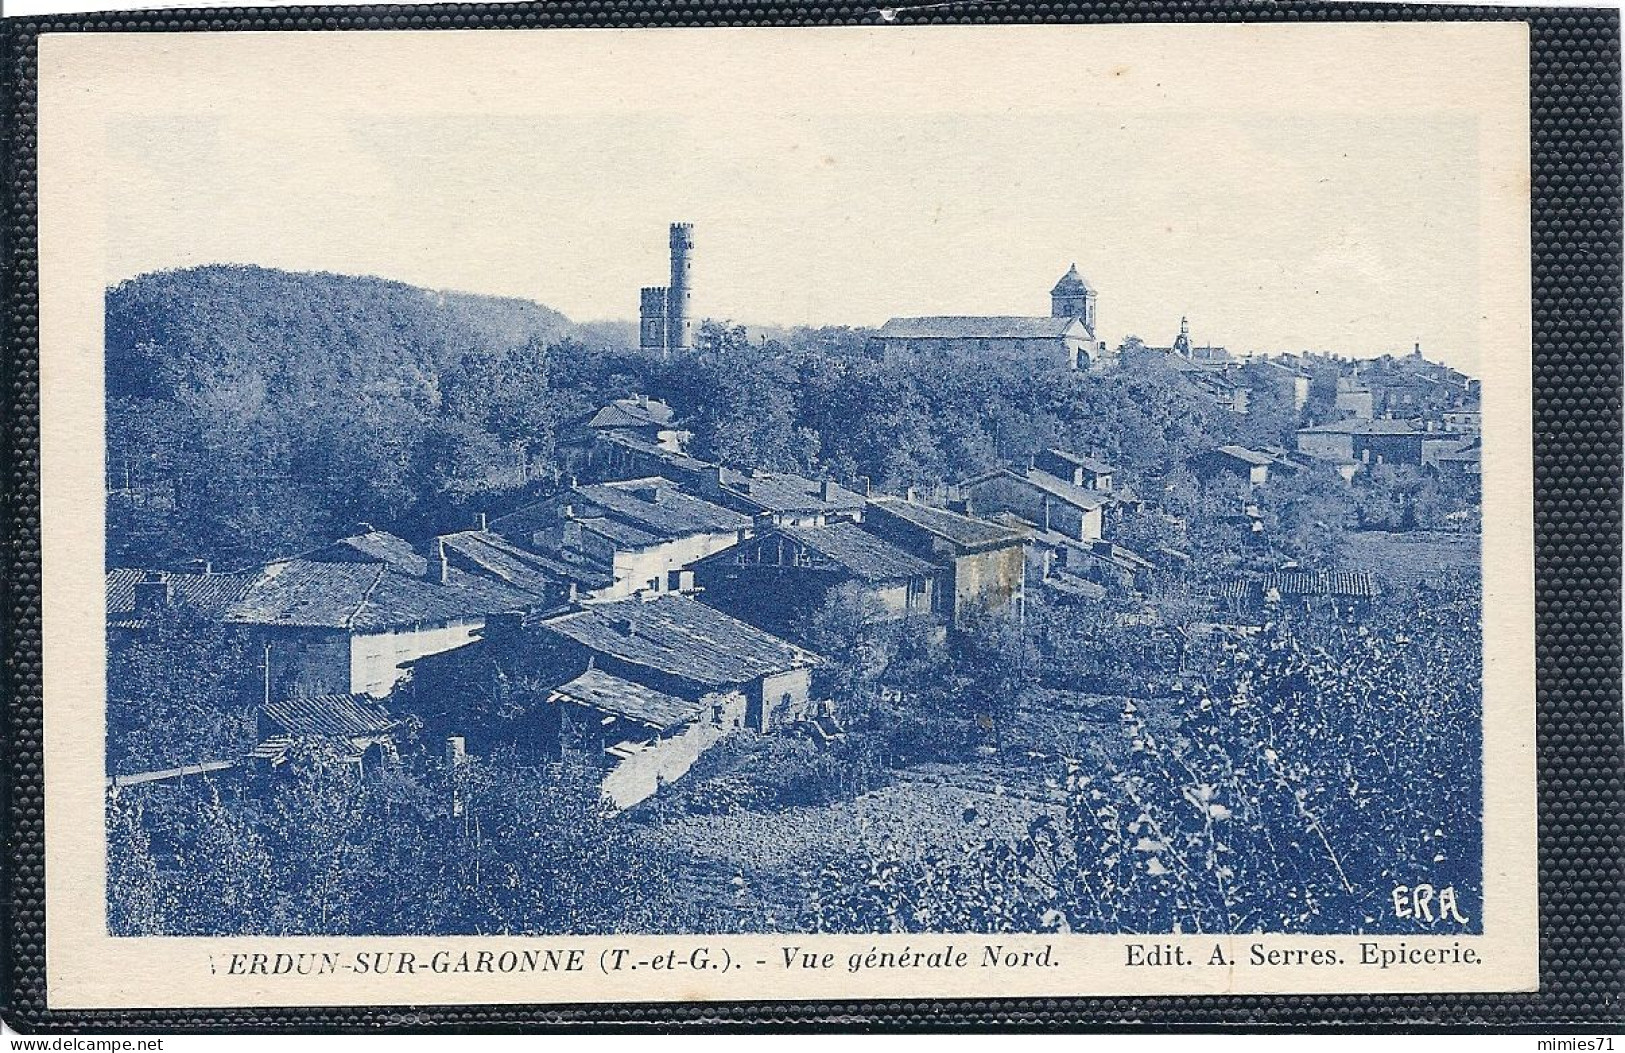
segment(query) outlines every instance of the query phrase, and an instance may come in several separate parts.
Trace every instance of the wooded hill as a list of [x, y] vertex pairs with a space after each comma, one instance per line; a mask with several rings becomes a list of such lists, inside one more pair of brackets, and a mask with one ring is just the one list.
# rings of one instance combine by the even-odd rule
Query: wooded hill
[[361, 518], [395, 523], [454, 504], [474, 493], [512, 485], [550, 455], [551, 428], [564, 415], [586, 404], [550, 391], [550, 357], [587, 352], [572, 340], [582, 331], [554, 309], [522, 300], [430, 291], [376, 278], [289, 272], [248, 266], [211, 266], [142, 275], [109, 288], [105, 301], [110, 565], [150, 564], [204, 556], [230, 561], [297, 549], [348, 530]]

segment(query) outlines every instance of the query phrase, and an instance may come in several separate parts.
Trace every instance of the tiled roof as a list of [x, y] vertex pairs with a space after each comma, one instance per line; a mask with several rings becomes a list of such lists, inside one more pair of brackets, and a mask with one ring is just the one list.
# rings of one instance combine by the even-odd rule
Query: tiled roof
[[479, 572], [516, 587], [540, 593], [559, 581], [558, 575], [550, 570], [541, 558], [509, 542], [499, 535], [488, 530], [469, 530], [440, 536], [437, 540], [450, 555], [475, 567]]
[[634, 434], [623, 432], [611, 432], [600, 437], [605, 441], [661, 460], [680, 470], [697, 473], [711, 467], [710, 463], [665, 447]]
[[1074, 332], [1081, 336], [1087, 336], [1087, 330], [1074, 318], [1010, 316], [928, 316], [924, 317], [899, 317], [888, 320], [876, 334], [883, 339], [1055, 339]]
[[870, 500], [871, 506], [922, 531], [965, 548], [978, 549], [1004, 546], [1021, 542], [1021, 534], [1000, 524], [896, 498], [885, 497]]
[[1357, 418], [1351, 418], [1343, 420], [1299, 429], [1298, 434], [1398, 435], [1425, 434], [1407, 421], [1392, 419], [1380, 419], [1368, 420]]
[[650, 534], [670, 539], [701, 533], [715, 533], [741, 530], [750, 527], [751, 521], [740, 514], [682, 492], [672, 481], [657, 476], [642, 479], [576, 486], [573, 491], [586, 501], [603, 509], [606, 513]]
[[474, 575], [456, 576], [445, 585], [386, 571], [364, 602], [350, 626], [356, 630], [377, 630], [443, 622], [464, 621], [502, 612], [528, 609], [543, 602], [543, 594]]
[[1083, 468], [1095, 474], [1110, 474], [1116, 471], [1116, 467], [1099, 459], [1084, 455], [1079, 455], [1063, 449], [1052, 447], [1046, 451], [1049, 455], [1067, 463]]
[[288, 560], [267, 565], [244, 596], [226, 615], [227, 622], [273, 626], [374, 630], [470, 619], [534, 605], [541, 597], [505, 584], [470, 575], [449, 586], [401, 574], [380, 563], [324, 563], [305, 560]]
[[1374, 597], [1379, 593], [1372, 575], [1365, 571], [1283, 571], [1266, 574], [1263, 579], [1263, 588], [1275, 590], [1284, 596], [1319, 595]]
[[261, 573], [243, 598], [226, 617], [229, 622], [265, 625], [344, 628], [351, 627], [367, 598], [386, 572], [382, 563], [330, 563], [292, 559], [269, 564]]
[[608, 540], [618, 549], [640, 549], [653, 547], [661, 544], [668, 539], [614, 519], [601, 516], [579, 519], [582, 529], [596, 534]]
[[721, 473], [721, 482], [724, 489], [749, 504], [771, 513], [854, 511], [864, 507], [865, 498], [850, 489], [831, 483], [829, 500], [822, 497], [824, 483], [795, 474], [754, 470], [746, 472], [724, 467]]
[[1226, 445], [1218, 448], [1218, 452], [1253, 465], [1271, 465], [1275, 463], [1275, 459], [1267, 454], [1236, 445]]
[[283, 732], [296, 737], [346, 739], [367, 735], [383, 734], [399, 724], [384, 707], [366, 695], [342, 694], [291, 698], [266, 703], [263, 710], [265, 717]]
[[1073, 263], [1066, 274], [1061, 277], [1051, 291], [1052, 295], [1061, 294], [1075, 294], [1089, 291], [1093, 291], [1093, 287], [1079, 272], [1075, 263]]
[[965, 488], [974, 487], [993, 478], [1002, 476], [1009, 480], [1035, 488], [1075, 507], [1087, 510], [1102, 508], [1112, 502], [1110, 495], [1081, 488], [1036, 469], [1029, 469], [1021, 476], [1008, 469], [999, 468], [976, 476], [960, 484]]
[[585, 424], [590, 428], [633, 428], [666, 427], [673, 423], [675, 416], [669, 405], [657, 399], [650, 398], [642, 399], [633, 397], [614, 400], [597, 411]]
[[575, 612], [544, 620], [541, 625], [594, 651], [636, 665], [662, 672], [702, 685], [716, 687], [743, 684], [768, 674], [811, 665], [817, 657], [787, 642], [686, 596], [667, 594], [650, 600], [636, 599], [592, 605]]
[[387, 563], [403, 573], [420, 577], [427, 573], [428, 561], [415, 552], [408, 541], [386, 531], [373, 530], [342, 539], [303, 557], [315, 561], [328, 561], [332, 559], [360, 559]]
[[774, 532], [781, 534], [813, 550], [861, 580], [875, 582], [908, 580], [932, 574], [935, 568], [930, 564], [866, 531], [854, 523], [841, 521], [826, 525], [805, 527], [789, 526], [774, 528]]
[[133, 612], [135, 585], [149, 573], [155, 573], [170, 584], [173, 604], [207, 618], [222, 618], [248, 591], [257, 576], [252, 573], [209, 574], [169, 572], [152, 572], [129, 568], [114, 568], [105, 574], [105, 603], [109, 618]]
[[703, 708], [699, 703], [679, 698], [612, 675], [595, 667], [557, 688], [553, 695], [603, 712], [626, 718], [662, 731], [690, 722], [702, 712]]

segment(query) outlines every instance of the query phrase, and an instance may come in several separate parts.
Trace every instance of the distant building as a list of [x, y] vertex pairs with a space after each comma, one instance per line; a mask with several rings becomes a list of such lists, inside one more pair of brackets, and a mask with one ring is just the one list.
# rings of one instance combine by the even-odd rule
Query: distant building
[[960, 483], [967, 514], [988, 518], [1002, 512], [1010, 513], [1034, 528], [1040, 536], [1051, 533], [1075, 541], [1091, 541], [1101, 538], [1104, 525], [1103, 509], [1111, 502], [1107, 495], [1080, 487], [1036, 469], [1029, 469], [1023, 476], [1001, 467]]
[[662, 287], [643, 287], [640, 297], [640, 345], [644, 350], [664, 357], [672, 353], [686, 351], [694, 347], [694, 328], [692, 314], [692, 285], [693, 225], [689, 223], [671, 223], [669, 231], [670, 265], [669, 285]]
[[1225, 445], [1192, 458], [1190, 462], [1199, 478], [1210, 479], [1225, 473], [1237, 475], [1252, 485], [1263, 485], [1269, 482], [1272, 470], [1278, 472], [1296, 472], [1299, 466], [1286, 459], [1284, 452], [1276, 453], [1234, 445]]
[[704, 702], [668, 694], [594, 667], [558, 687], [548, 695], [548, 704], [561, 710], [561, 730], [606, 769], [603, 791], [620, 809], [647, 798], [685, 774], [702, 753], [732, 729], [743, 725], [743, 705], [726, 714], [712, 713]]
[[678, 592], [693, 587], [686, 570], [698, 560], [738, 543], [753, 526], [748, 517], [690, 495], [666, 477], [655, 476], [599, 484], [578, 484], [553, 497], [492, 521], [490, 529], [522, 547], [555, 557], [592, 565], [608, 573], [612, 584], [591, 592], [593, 598], [610, 599], [642, 593]]
[[1050, 448], [1037, 453], [1034, 458], [1034, 467], [1078, 487], [1105, 493], [1112, 493], [1114, 477], [1118, 470], [1108, 463], [1092, 457], [1082, 456], [1057, 448]]
[[1000, 612], [1013, 606], [1019, 609], [1024, 593], [1025, 540], [1022, 534], [1003, 525], [895, 498], [877, 498], [872, 501], [865, 529], [942, 569], [933, 589], [935, 609], [957, 627], [976, 615]]
[[369, 524], [361, 524], [362, 531], [306, 554], [302, 558], [320, 562], [334, 562], [385, 563], [401, 573], [416, 577], [424, 577], [428, 571], [427, 559], [416, 552], [410, 542], [386, 531], [377, 530]]
[[618, 399], [574, 421], [562, 430], [555, 444], [568, 473], [591, 479], [615, 478], [635, 474], [650, 474], [657, 471], [649, 465], [661, 456], [680, 456], [692, 434], [680, 427], [670, 405], [641, 393]]
[[1366, 420], [1372, 419], [1375, 414], [1375, 401], [1373, 391], [1360, 380], [1357, 370], [1353, 375], [1337, 377], [1334, 398], [1334, 409], [1343, 416]]
[[784, 526], [767, 528], [734, 548], [700, 561], [694, 567], [695, 582], [705, 602], [772, 631], [796, 636], [804, 632], [808, 617], [825, 605], [834, 589], [853, 585], [873, 620], [893, 620], [916, 614], [929, 616], [936, 608], [934, 592], [939, 574], [936, 566], [847, 521], [812, 527]]
[[946, 352], [973, 358], [982, 356], [1033, 362], [1054, 367], [1081, 370], [1107, 367], [1103, 344], [1096, 338], [1097, 291], [1078, 273], [1075, 263], [1051, 290], [1051, 314], [1047, 317], [1015, 316], [947, 316], [890, 318], [875, 336], [885, 350], [903, 352]]
[[1396, 464], [1424, 465], [1433, 463], [1437, 456], [1460, 446], [1462, 435], [1427, 427], [1418, 427], [1408, 421], [1382, 418], [1371, 420], [1354, 418], [1300, 429], [1297, 434], [1298, 451], [1313, 458], [1345, 465]]

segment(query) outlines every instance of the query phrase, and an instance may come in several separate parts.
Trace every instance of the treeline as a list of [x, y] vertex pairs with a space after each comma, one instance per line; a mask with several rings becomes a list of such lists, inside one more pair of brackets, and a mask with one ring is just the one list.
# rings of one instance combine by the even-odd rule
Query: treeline
[[228, 565], [314, 546], [367, 522], [411, 536], [463, 526], [475, 511], [498, 512], [562, 481], [555, 440], [566, 423], [611, 398], [642, 391], [667, 400], [695, 432], [695, 453], [728, 462], [851, 481], [864, 476], [880, 489], [933, 488], [1054, 444], [1114, 461], [1133, 484], [1161, 476], [1195, 453], [1225, 442], [1289, 445], [1300, 417], [1286, 397], [1260, 384], [1247, 417], [1223, 412], [1151, 353], [1129, 353], [1116, 373], [1085, 374], [980, 356], [881, 354], [861, 328], [789, 329], [781, 340], [753, 341], [742, 327], [706, 323], [696, 353], [663, 363], [634, 349], [631, 328], [577, 326], [549, 308], [522, 301], [433, 292], [379, 279], [214, 266], [141, 276], [112, 288], [107, 297], [109, 561], [117, 565], [162, 565], [205, 557]]

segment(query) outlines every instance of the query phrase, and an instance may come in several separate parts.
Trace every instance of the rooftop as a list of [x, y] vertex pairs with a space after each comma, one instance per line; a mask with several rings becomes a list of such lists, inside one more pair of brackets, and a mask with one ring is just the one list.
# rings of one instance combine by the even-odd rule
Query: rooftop
[[670, 427], [675, 421], [675, 414], [669, 405], [657, 399], [635, 395], [630, 397], [614, 400], [600, 409], [587, 420], [586, 427], [596, 429], [632, 428], [637, 429]]
[[1364, 571], [1300, 571], [1275, 572], [1264, 575], [1262, 583], [1264, 590], [1275, 589], [1281, 596], [1322, 595], [1364, 597], [1368, 598], [1378, 596], [1378, 588], [1371, 573]]
[[386, 531], [370, 529], [361, 533], [342, 539], [302, 557], [313, 561], [360, 560], [387, 563], [402, 573], [415, 576], [426, 575], [429, 561], [415, 552], [409, 541]]
[[743, 530], [751, 525], [750, 519], [735, 512], [682, 492], [673, 481], [655, 476], [640, 479], [598, 484], [578, 485], [572, 491], [591, 504], [602, 508], [606, 513], [656, 537], [670, 539], [701, 533], [717, 533]]
[[877, 334], [880, 339], [1053, 339], [1068, 335], [1087, 337], [1087, 330], [1076, 318], [1009, 316], [926, 316], [922, 317], [900, 317], [889, 319]]
[[523, 609], [540, 601], [537, 594], [498, 582], [470, 576], [448, 585], [402, 574], [381, 563], [326, 563], [297, 559], [270, 563], [260, 572], [242, 598], [225, 615], [226, 622], [272, 626], [376, 630], [472, 619], [508, 610]]
[[439, 536], [437, 540], [449, 556], [456, 557], [453, 566], [460, 562], [472, 566], [477, 572], [516, 587], [539, 593], [558, 583], [564, 577], [545, 558], [516, 546], [490, 530], [468, 530]]
[[1225, 445], [1218, 448], [1218, 452], [1251, 465], [1262, 466], [1273, 465], [1277, 459], [1268, 454], [1237, 445]]
[[[755, 470], [742, 471], [722, 467], [720, 480], [722, 488], [766, 512], [807, 512], [852, 511], [862, 509], [866, 503], [863, 496], [839, 484], [816, 481], [796, 474]], [[829, 498], [823, 497], [827, 485]]]
[[960, 485], [965, 488], [973, 487], [990, 480], [1000, 477], [1034, 488], [1073, 506], [1086, 510], [1098, 509], [1112, 503], [1111, 495], [1081, 488], [1036, 469], [1029, 469], [1022, 475], [1005, 468], [999, 468], [975, 476]]
[[967, 549], [978, 549], [1000, 547], [1020, 542], [1022, 535], [1016, 531], [997, 523], [892, 497], [871, 499], [872, 506], [927, 533]]
[[542, 627], [595, 651], [634, 665], [657, 670], [707, 687], [740, 685], [772, 673], [809, 666], [817, 659], [813, 654], [686, 596], [667, 594], [651, 599], [634, 599], [594, 605], [542, 621]]
[[1051, 295], [1074, 295], [1094, 291], [1093, 286], [1079, 273], [1075, 261], [1051, 290]]
[[1075, 454], [1062, 448], [1050, 447], [1045, 452], [1049, 455], [1073, 466], [1082, 468], [1095, 474], [1111, 474], [1117, 470], [1115, 466], [1093, 457]]
[[248, 591], [257, 576], [253, 573], [211, 574], [158, 571], [152, 572], [131, 568], [114, 568], [105, 574], [105, 593], [106, 611], [110, 619], [134, 611], [135, 584], [151, 573], [171, 586], [172, 605], [192, 611], [202, 618], [222, 618]]
[[933, 565], [885, 541], [855, 524], [842, 521], [822, 526], [802, 527], [779, 527], [761, 536], [766, 537], [776, 532], [814, 551], [860, 580], [871, 582], [904, 581], [932, 574], [935, 569]]
[[615, 676], [595, 667], [555, 689], [554, 696], [663, 731], [685, 724], [699, 715], [703, 708], [698, 703], [672, 696]]
[[332, 695], [290, 698], [266, 703], [263, 711], [266, 719], [287, 734], [298, 737], [345, 739], [388, 732], [398, 724], [385, 708], [367, 695]]

